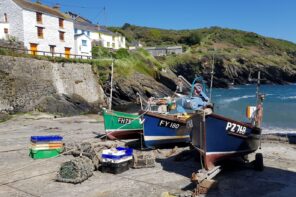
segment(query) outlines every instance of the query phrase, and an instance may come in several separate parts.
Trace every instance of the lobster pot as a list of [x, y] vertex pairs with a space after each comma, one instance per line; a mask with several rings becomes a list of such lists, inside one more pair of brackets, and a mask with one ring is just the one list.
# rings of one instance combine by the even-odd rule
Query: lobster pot
[[59, 155], [63, 150], [64, 146], [62, 140], [64, 139], [60, 136], [31, 136], [31, 143], [29, 153], [30, 151], [30, 156], [34, 159], [41, 159], [55, 157]]
[[142, 153], [134, 154], [134, 157], [133, 168], [150, 168], [155, 167], [155, 157], [153, 153], [154, 152], [151, 152], [147, 153]]
[[103, 172], [107, 172], [115, 174], [118, 174], [128, 170], [131, 167], [133, 159], [133, 150], [129, 148], [119, 147], [115, 148], [117, 149], [111, 149], [103, 150], [102, 155], [101, 171]]
[[56, 181], [62, 182], [71, 183], [75, 184], [80, 183], [86, 180], [93, 175], [94, 167], [93, 163], [92, 162], [88, 157], [82, 156], [83, 157], [78, 157], [74, 159], [63, 163], [61, 166], [57, 175]]

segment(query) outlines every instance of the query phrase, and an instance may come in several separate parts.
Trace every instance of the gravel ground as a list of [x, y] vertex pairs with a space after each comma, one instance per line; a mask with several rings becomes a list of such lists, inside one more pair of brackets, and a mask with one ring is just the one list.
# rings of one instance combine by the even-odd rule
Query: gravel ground
[[[28, 156], [29, 138], [33, 135], [41, 135], [56, 134], [64, 136], [64, 143], [80, 142], [84, 140], [98, 141], [96, 137], [98, 133], [104, 133], [102, 118], [97, 115], [89, 115], [61, 118], [55, 118], [51, 115], [35, 113], [18, 115], [0, 125], [0, 197], [13, 196], [56, 196], [65, 196], [118, 197], [131, 196], [160, 197], [163, 192], [168, 192], [181, 194], [186, 193], [194, 189], [195, 185], [191, 183], [190, 179], [192, 172], [196, 172], [200, 167], [199, 163], [193, 156], [190, 160], [178, 162], [174, 160], [174, 156], [166, 156], [173, 150], [169, 149], [154, 152], [159, 154], [155, 168], [139, 169], [132, 169], [121, 174], [115, 175], [96, 171], [92, 177], [80, 184], [75, 185], [56, 182], [54, 180], [58, 169], [61, 163], [72, 158], [72, 156], [63, 156], [51, 159], [41, 160], [33, 160]], [[206, 196], [293, 196], [296, 192], [296, 145], [289, 144], [284, 142], [268, 141], [263, 141], [261, 152], [264, 154], [265, 171], [261, 172], [254, 171], [250, 166], [244, 165], [240, 162], [235, 161], [224, 163], [222, 172], [215, 178], [218, 182], [218, 187], [210, 191]], [[187, 148], [176, 148], [177, 153]], [[254, 154], [251, 154], [250, 160], [254, 159]]]

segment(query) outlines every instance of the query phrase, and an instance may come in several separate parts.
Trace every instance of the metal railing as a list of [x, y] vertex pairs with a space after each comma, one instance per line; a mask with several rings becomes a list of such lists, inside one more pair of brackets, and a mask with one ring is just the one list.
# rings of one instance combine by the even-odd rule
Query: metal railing
[[34, 56], [44, 56], [57, 57], [69, 59], [92, 59], [92, 56], [82, 55], [73, 54], [69, 53], [70, 54], [64, 53], [51, 52], [45, 51], [33, 50], [18, 48], [8, 47], [0, 46], [0, 49], [4, 49], [14, 53], [21, 54], [29, 55]]

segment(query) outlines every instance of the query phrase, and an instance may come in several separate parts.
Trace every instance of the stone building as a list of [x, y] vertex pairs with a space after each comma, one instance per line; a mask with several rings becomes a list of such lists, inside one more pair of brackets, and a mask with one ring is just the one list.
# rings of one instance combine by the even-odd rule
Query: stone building
[[145, 51], [146, 49], [151, 55], [156, 57], [160, 56], [164, 56], [172, 54], [182, 54], [183, 52], [182, 46], [171, 46], [167, 47], [145, 47]]
[[[71, 18], [65, 14], [61, 12], [59, 6], [49, 7], [37, 2], [36, 4], [29, 1], [19, 0], [0, 0], [0, 21], [8, 24], [8, 35], [14, 37], [19, 41], [23, 42], [25, 47], [30, 50], [32, 54], [40, 54], [36, 51], [42, 51], [54, 53], [61, 53], [60, 55], [66, 57], [70, 57], [70, 54], [74, 53], [74, 26]], [[3, 28], [3, 23], [1, 23], [0, 28]]]

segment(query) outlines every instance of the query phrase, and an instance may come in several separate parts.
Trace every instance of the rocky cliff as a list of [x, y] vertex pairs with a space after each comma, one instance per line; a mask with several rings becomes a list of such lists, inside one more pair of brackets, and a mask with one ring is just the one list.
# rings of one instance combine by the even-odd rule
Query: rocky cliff
[[98, 78], [94, 73], [90, 64], [56, 63], [28, 58], [13, 57], [5, 56], [0, 56], [0, 111], [21, 112], [25, 112], [33, 110], [37, 110], [66, 115], [72, 115], [91, 111], [96, 112], [105, 102], [104, 92], [98, 82]]

